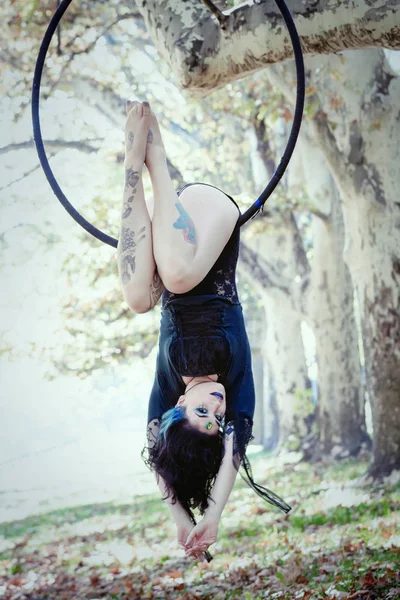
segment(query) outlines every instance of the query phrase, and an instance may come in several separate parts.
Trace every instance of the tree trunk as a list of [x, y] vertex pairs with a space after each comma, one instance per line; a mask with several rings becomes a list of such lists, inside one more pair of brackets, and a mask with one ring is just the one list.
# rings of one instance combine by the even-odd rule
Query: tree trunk
[[263, 425], [264, 423], [262, 442], [264, 449], [270, 451], [278, 447], [279, 439], [279, 422], [276, 391], [274, 373], [269, 360], [268, 354], [263, 351], [263, 362], [264, 366], [263, 373], [264, 377], [263, 386], [264, 384], [263, 396], [264, 400], [263, 405]]
[[255, 319], [250, 317], [249, 319], [246, 319], [246, 328], [251, 349], [252, 361], [252, 367], [254, 382], [256, 401], [255, 411], [253, 421], [253, 428], [254, 444], [262, 445], [264, 437], [264, 363], [262, 353], [263, 338], [262, 333], [265, 328], [265, 319]]
[[268, 356], [267, 360], [273, 373], [277, 409], [279, 421], [279, 436], [277, 442], [277, 450], [287, 447], [297, 450], [301, 448], [302, 441], [308, 434], [305, 417], [309, 416], [309, 406], [311, 385], [308, 374], [301, 331], [301, 318], [299, 313], [293, 310], [290, 300], [283, 302], [277, 302], [269, 297], [265, 300], [266, 312], [269, 317], [264, 349], [264, 354]]
[[310, 201], [317, 210], [318, 216], [313, 215], [312, 222], [313, 256], [310, 285], [307, 291], [306, 316], [315, 336], [318, 371], [318, 428], [321, 454], [330, 454], [335, 458], [358, 454], [363, 444], [370, 448], [371, 444], [365, 427], [364, 388], [362, 380], [358, 343], [358, 332], [354, 313], [353, 288], [349, 271], [343, 259], [344, 235], [344, 226], [338, 191], [322, 153], [308, 144], [303, 142], [298, 156], [303, 156], [303, 169]]
[[330, 57], [327, 67], [337, 73], [334, 89], [330, 78], [325, 77], [321, 88], [325, 94], [333, 94], [342, 107], [338, 115], [327, 109], [327, 120], [339, 123], [333, 132], [325, 119], [318, 120], [317, 139], [328, 160], [342, 193], [346, 234], [345, 257], [357, 292], [361, 315], [368, 395], [371, 403], [374, 435], [372, 459], [368, 473], [374, 477], [380, 477], [400, 468], [400, 204], [398, 200], [400, 185], [400, 123], [399, 114], [400, 80], [388, 67], [383, 51], [346, 52], [345, 59]]
[[[219, 15], [220, 24], [206, 6], [197, 0], [137, 0], [135, 4], [143, 16], [148, 30], [157, 49], [170, 65], [180, 86], [198, 95], [204, 95], [232, 81], [271, 64], [282, 61], [293, 56], [293, 49], [280, 11], [272, 0], [261, 0], [245, 3]], [[307, 54], [316, 54], [337, 52], [343, 49], [373, 47], [400, 48], [400, 6], [388, 0], [379, 3], [379, 8], [367, 0], [319, 2], [301, 2], [288, 0], [288, 5], [296, 23], [301, 40], [303, 52]]]
[[[308, 391], [311, 387], [308, 375], [301, 332], [301, 315], [293, 306], [293, 296], [285, 290], [285, 285], [294, 278], [294, 254], [293, 231], [289, 224], [279, 223], [262, 234], [247, 241], [241, 251], [241, 262], [246, 264], [246, 269], [257, 282], [264, 301], [267, 325], [264, 346], [264, 361], [268, 365], [267, 380], [273, 379], [276, 407], [278, 415], [279, 433], [277, 437], [277, 449], [284, 447], [290, 440], [297, 448], [301, 443], [301, 439], [307, 435], [308, 431], [305, 421], [301, 419], [304, 412], [304, 404], [309, 395]], [[252, 251], [257, 258], [259, 266], [266, 264], [264, 257], [274, 257], [273, 264], [268, 260], [271, 276], [262, 277], [251, 262], [249, 256]], [[268, 400], [268, 389], [264, 411], [264, 422], [268, 429], [268, 423], [276, 420], [271, 403]], [[278, 274], [283, 272], [284, 279], [280, 284], [277, 279]], [[264, 443], [271, 447], [270, 441], [264, 439]]]
[[[246, 269], [258, 286], [263, 298], [267, 324], [264, 342], [263, 358], [264, 362], [264, 437], [263, 444], [266, 449], [280, 449], [289, 443], [292, 449], [298, 449], [309, 434], [310, 406], [308, 396], [311, 387], [306, 364], [301, 331], [301, 317], [293, 297], [293, 280], [297, 274], [305, 275], [309, 267], [293, 216], [279, 217], [279, 207], [272, 225], [266, 217], [270, 213], [264, 213], [265, 230], [261, 235], [255, 236], [242, 245], [240, 264], [246, 264]], [[254, 119], [253, 128], [248, 131], [250, 154], [254, 183], [259, 188], [271, 177], [276, 168], [274, 154], [266, 138], [264, 124]]]

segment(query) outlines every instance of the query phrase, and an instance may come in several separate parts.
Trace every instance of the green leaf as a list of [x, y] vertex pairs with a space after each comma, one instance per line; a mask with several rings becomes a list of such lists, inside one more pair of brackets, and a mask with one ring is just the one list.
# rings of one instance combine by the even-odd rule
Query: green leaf
[[24, 571], [23, 568], [20, 564], [16, 564], [11, 567], [11, 574], [14, 575], [25, 572]]
[[286, 581], [284, 575], [280, 572], [276, 572], [276, 574], [275, 574], [278, 579], [280, 579], [281, 582], [286, 585]]

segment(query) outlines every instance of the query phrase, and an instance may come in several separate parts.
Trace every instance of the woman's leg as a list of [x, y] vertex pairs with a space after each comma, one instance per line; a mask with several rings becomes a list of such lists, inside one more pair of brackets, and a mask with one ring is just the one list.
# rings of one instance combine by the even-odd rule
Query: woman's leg
[[162, 283], [158, 275], [153, 255], [152, 227], [145, 201], [142, 177], [149, 126], [150, 106], [146, 103], [133, 103], [130, 108], [125, 129], [126, 147], [125, 170], [125, 185], [123, 199], [120, 234], [117, 253], [119, 274], [123, 292], [126, 301], [133, 312], [142, 313], [148, 311], [157, 301], [162, 292]]
[[175, 293], [185, 293], [195, 287], [207, 274], [219, 256], [230, 237], [237, 222], [239, 215], [237, 207], [218, 189], [199, 184], [193, 185], [185, 189], [179, 198], [175, 190], [168, 172], [165, 151], [156, 117], [152, 114], [150, 118], [150, 129], [152, 133], [152, 143], [147, 145], [146, 156], [146, 164], [149, 170], [154, 194], [154, 211], [152, 223], [154, 256], [161, 278], [168, 290]]

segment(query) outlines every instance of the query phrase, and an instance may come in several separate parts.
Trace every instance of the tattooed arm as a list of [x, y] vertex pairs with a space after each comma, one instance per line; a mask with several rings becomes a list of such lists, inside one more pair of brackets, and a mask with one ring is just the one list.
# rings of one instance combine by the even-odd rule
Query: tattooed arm
[[127, 158], [127, 167], [125, 173], [125, 184], [121, 217], [121, 224], [118, 248], [118, 265], [121, 284], [125, 300], [133, 312], [143, 313], [152, 309], [159, 299], [164, 288], [158, 273], [156, 264], [154, 260], [152, 242], [152, 227], [144, 196], [142, 174], [129, 165], [129, 152]]

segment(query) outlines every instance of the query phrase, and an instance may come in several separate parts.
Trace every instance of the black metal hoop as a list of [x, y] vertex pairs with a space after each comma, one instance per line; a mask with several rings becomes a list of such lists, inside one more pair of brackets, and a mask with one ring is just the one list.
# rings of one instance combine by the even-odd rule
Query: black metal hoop
[[239, 221], [240, 227], [251, 218], [261, 209], [278, 184], [284, 173], [287, 167], [294, 150], [297, 140], [302, 120], [304, 106], [305, 90], [305, 77], [303, 55], [300, 40], [291, 14], [284, 0], [275, 0], [278, 7], [281, 12], [289, 33], [293, 47], [296, 67], [297, 87], [295, 110], [291, 131], [288, 140], [286, 148], [280, 162], [268, 184], [258, 198], [246, 212], [240, 217]]
[[[55, 31], [72, 0], [62, 0], [53, 16], [47, 29], [40, 47], [34, 74], [32, 93], [32, 118], [34, 138], [40, 162], [51, 187], [58, 199], [73, 219], [89, 233], [101, 241], [117, 248], [118, 240], [106, 234], [87, 221], [71, 204], [60, 187], [52, 171], [46, 154], [42, 137], [39, 110], [41, 78], [48, 49]], [[292, 155], [298, 136], [301, 123], [304, 104], [305, 86], [305, 79], [303, 57], [300, 42], [294, 22], [284, 0], [275, 0], [286, 24], [293, 46], [296, 65], [297, 83], [297, 94], [294, 118], [286, 149], [276, 170], [270, 181], [261, 194], [248, 210], [240, 217], [239, 222], [240, 227], [260, 210], [279, 182], [286, 169]]]

